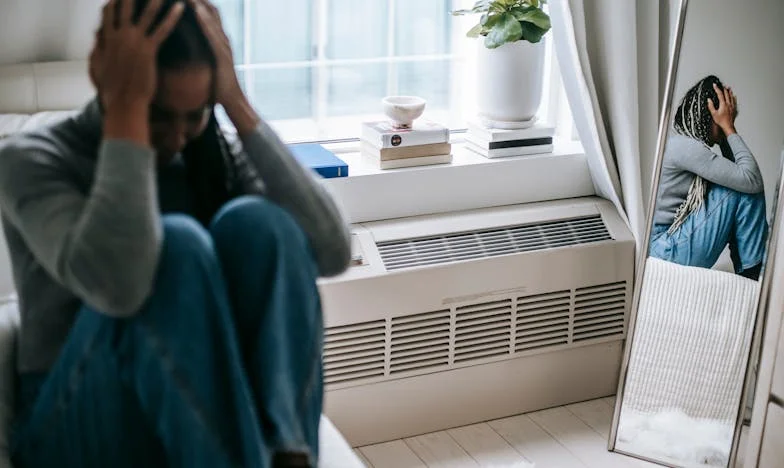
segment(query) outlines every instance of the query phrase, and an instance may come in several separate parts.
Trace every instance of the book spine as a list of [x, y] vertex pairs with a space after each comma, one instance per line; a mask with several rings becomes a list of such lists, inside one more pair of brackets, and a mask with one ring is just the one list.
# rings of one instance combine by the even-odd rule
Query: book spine
[[326, 166], [324, 167], [319, 167], [315, 169], [318, 174], [324, 178], [331, 178], [348, 177], [348, 166]]

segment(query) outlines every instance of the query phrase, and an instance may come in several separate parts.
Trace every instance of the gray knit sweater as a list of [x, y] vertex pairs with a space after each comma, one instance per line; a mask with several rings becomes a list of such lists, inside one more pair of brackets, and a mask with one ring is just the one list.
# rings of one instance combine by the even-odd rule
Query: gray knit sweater
[[[157, 177], [155, 152], [127, 141], [105, 140], [102, 136], [102, 118], [97, 102], [93, 101], [79, 114], [51, 127], [13, 137], [0, 147], [0, 207], [20, 303], [22, 324], [17, 366], [21, 372], [44, 372], [54, 363], [82, 304], [86, 303], [112, 317], [128, 317], [138, 312], [151, 291], [162, 242], [161, 210], [158, 202], [159, 184], [166, 181]], [[262, 122], [255, 132], [242, 138], [244, 157], [237, 160], [252, 167], [238, 168], [237, 174], [245, 174], [243, 194], [259, 192], [291, 213], [308, 237], [321, 274], [327, 276], [338, 274], [347, 267], [350, 257], [349, 233], [337, 207], [309, 170], [300, 165], [268, 126]]]
[[674, 133], [672, 129], [665, 148], [662, 166], [658, 193], [654, 216], [654, 223], [660, 225], [671, 225], [677, 210], [686, 199], [690, 186], [696, 174], [709, 182], [743, 193], [761, 193], [764, 189], [762, 176], [756, 161], [742, 138], [737, 134], [729, 135], [728, 141], [734, 157], [734, 161], [717, 154], [698, 141], [683, 135]]

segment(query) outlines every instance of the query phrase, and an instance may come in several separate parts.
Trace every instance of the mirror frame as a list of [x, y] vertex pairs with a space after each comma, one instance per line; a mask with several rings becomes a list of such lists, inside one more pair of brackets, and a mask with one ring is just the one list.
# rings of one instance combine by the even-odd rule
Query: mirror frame
[[[779, 176], [778, 191], [774, 200], [773, 222], [767, 242], [764, 265], [764, 273], [762, 277], [748, 356], [745, 365], [744, 380], [738, 408], [728, 462], [728, 468], [736, 467], [740, 446], [740, 441], [747, 401], [750, 397], [750, 384], [754, 378], [754, 367], [752, 361], [754, 350], [761, 347], [761, 341], [764, 335], [775, 255], [775, 250], [780, 234], [780, 226], [784, 220], [784, 205], [778, 197], [784, 196], [784, 158], [782, 158]], [[631, 352], [634, 344], [634, 335], [642, 288], [641, 284], [649, 251], [649, 241], [641, 242], [637, 262], [633, 300], [630, 312], [622, 362], [620, 370], [615, 405], [608, 443], [608, 450], [663, 466], [678, 467], [662, 461], [616, 449], [616, 441]], [[678, 73], [689, 0], [682, 0], [676, 26], [673, 46], [670, 53], [670, 62], [659, 124], [656, 157], [648, 205], [652, 210], [656, 203], [665, 146], [668, 135], [675, 89]], [[644, 240], [649, 239], [653, 228], [653, 217], [648, 215]]]

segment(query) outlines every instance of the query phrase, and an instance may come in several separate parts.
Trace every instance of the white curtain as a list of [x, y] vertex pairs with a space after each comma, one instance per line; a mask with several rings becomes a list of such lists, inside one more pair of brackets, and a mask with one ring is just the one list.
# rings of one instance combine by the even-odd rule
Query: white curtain
[[597, 194], [613, 202], [628, 223], [640, 247], [646, 224], [646, 207], [649, 197], [656, 147], [659, 118], [671, 45], [671, 36], [679, 0], [652, 1], [647, 0], [552, 0], [550, 4], [555, 48], [578, 132], [585, 149]]

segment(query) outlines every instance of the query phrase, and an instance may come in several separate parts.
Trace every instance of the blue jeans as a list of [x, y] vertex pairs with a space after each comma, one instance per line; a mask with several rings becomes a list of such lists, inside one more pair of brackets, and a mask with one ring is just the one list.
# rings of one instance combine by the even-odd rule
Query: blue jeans
[[682, 265], [706, 268], [713, 268], [724, 249], [729, 245], [731, 256], [736, 273], [758, 266], [764, 259], [768, 228], [764, 194], [743, 194], [718, 185], [712, 184], [709, 189], [705, 201], [700, 209], [689, 216], [681, 227], [671, 235], [667, 233], [669, 225], [655, 225], [651, 235], [649, 255], [664, 260]]
[[242, 197], [225, 205], [207, 231], [192, 218], [181, 215], [163, 215], [165, 238], [153, 294], [139, 315], [130, 319], [114, 319], [83, 306], [55, 365], [44, 377], [22, 376], [21, 414], [15, 426], [13, 461], [22, 467], [132, 467], [143, 466], [224, 467], [269, 467], [277, 454], [296, 454], [302, 466], [315, 466], [318, 458], [318, 430], [323, 398], [321, 353], [323, 341], [321, 306], [316, 283], [317, 271], [305, 235], [287, 212], [260, 197]]

